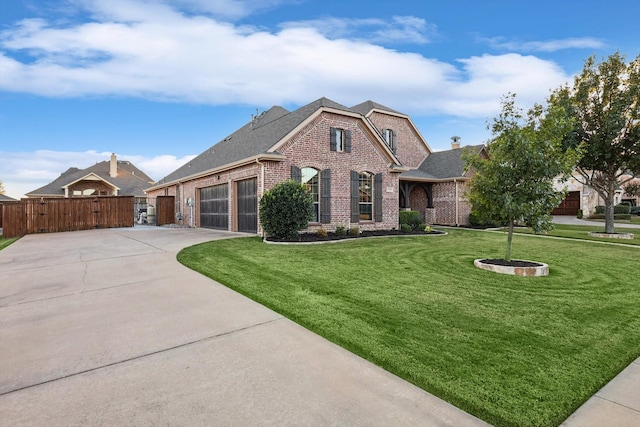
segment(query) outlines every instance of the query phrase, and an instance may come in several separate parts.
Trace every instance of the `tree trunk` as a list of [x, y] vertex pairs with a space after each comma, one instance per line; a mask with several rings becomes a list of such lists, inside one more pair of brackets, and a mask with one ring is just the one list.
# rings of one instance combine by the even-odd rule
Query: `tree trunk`
[[608, 186], [608, 193], [605, 199], [605, 233], [615, 233], [614, 222], [614, 204], [615, 186], [615, 182], [611, 182]]
[[509, 220], [508, 231], [508, 235], [505, 259], [507, 262], [511, 261], [511, 251], [512, 239], [513, 235], [514, 221], [513, 220]]

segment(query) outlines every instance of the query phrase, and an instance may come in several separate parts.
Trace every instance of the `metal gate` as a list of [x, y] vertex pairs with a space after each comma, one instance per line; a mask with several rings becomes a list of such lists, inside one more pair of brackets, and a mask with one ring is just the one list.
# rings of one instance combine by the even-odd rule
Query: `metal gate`
[[237, 182], [237, 222], [238, 226], [237, 231], [255, 233], [257, 232], [257, 182], [256, 178], [253, 178]]
[[228, 183], [200, 189], [200, 226], [202, 227], [229, 230], [228, 215]]

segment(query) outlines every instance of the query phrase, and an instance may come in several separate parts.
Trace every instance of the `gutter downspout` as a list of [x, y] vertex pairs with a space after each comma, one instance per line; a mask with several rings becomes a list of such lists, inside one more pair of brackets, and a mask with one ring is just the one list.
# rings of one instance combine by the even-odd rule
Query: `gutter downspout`
[[[260, 174], [260, 196], [261, 198], [264, 193], [264, 182], [265, 170], [264, 165], [257, 157], [255, 161], [259, 165], [261, 169]], [[265, 238], [264, 231], [261, 226], [260, 229], [260, 233], [261, 237]], [[259, 208], [259, 202], [258, 204], [258, 210]], [[258, 213], [258, 219], [259, 217], [259, 211]]]
[[455, 223], [456, 227], [459, 226], [459, 218], [458, 220], [459, 214], [458, 197], [459, 197], [457, 180], [454, 177], [455, 195]]

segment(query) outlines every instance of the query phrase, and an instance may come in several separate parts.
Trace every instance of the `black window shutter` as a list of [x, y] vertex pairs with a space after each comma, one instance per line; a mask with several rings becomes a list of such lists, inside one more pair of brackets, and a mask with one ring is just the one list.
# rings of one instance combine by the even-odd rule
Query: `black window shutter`
[[395, 154], [397, 150], [397, 133], [398, 132], [394, 131], [392, 133], [392, 152]]
[[336, 134], [336, 129], [332, 127], [330, 129], [330, 151], [337, 151]]
[[382, 222], [382, 200], [383, 196], [382, 186], [383, 184], [382, 173], [377, 173], [374, 178], [374, 217], [376, 222]]
[[301, 183], [302, 178], [301, 173], [301, 169], [294, 165], [292, 165], [291, 168], [291, 179], [297, 182], [297, 183]]
[[345, 144], [345, 148], [344, 146], [345, 152], [350, 153], [351, 151], [351, 131], [349, 130], [345, 130], [344, 132]]
[[320, 202], [320, 222], [326, 224], [331, 222], [331, 169], [326, 169], [320, 172], [320, 181], [321, 179], [320, 188], [321, 193]]
[[351, 223], [359, 223], [359, 174], [355, 171], [351, 171]]

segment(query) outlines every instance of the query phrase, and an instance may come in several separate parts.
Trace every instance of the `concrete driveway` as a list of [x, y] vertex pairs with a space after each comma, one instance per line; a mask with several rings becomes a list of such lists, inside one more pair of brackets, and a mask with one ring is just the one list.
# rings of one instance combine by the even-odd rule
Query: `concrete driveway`
[[436, 426], [487, 425], [481, 421], [331, 343], [266, 308], [179, 264], [175, 258], [181, 248], [205, 241], [234, 237], [238, 234], [201, 229], [138, 227], [127, 229], [96, 230], [26, 236], [0, 252], [0, 424], [37, 426], [112, 425], [203, 425], [244, 426], [249, 425], [372, 426], [407, 425]]

